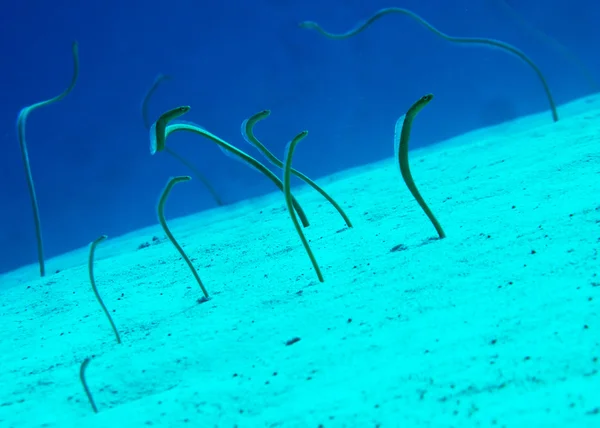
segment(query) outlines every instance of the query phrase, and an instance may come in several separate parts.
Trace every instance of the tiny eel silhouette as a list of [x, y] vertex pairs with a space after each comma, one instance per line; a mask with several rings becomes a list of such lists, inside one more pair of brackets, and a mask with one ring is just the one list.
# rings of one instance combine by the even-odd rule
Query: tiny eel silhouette
[[284, 177], [283, 182], [284, 193], [286, 205], [295, 228], [308, 255], [315, 271], [320, 282], [324, 282], [324, 279], [318, 264], [314, 255], [296, 217], [292, 204], [291, 189], [291, 171], [294, 151], [297, 144], [308, 135], [308, 131], [302, 131], [287, 144], [286, 150], [285, 161], [283, 167], [283, 173]]
[[36, 193], [29, 160], [29, 156], [26, 141], [26, 125], [29, 114], [38, 108], [53, 104], [60, 101], [68, 95], [74, 88], [78, 78], [79, 72], [79, 62], [78, 45], [76, 41], [72, 45], [73, 67], [73, 75], [69, 86], [60, 94], [50, 99], [44, 100], [23, 108], [19, 113], [17, 120], [17, 128], [19, 144], [30, 197], [35, 225], [39, 268], [41, 277], [45, 276], [45, 263], [41, 225], [40, 217]]
[[413, 119], [433, 98], [433, 94], [427, 94], [419, 99], [417, 102], [412, 105], [405, 115], [401, 116], [396, 123], [394, 139], [395, 155], [398, 160], [401, 173], [403, 179], [411, 193], [434, 226], [441, 240], [446, 236], [441, 226], [419, 192], [413, 180], [408, 161], [408, 148]]
[[376, 12], [369, 18], [359, 23], [352, 29], [344, 33], [335, 34], [328, 32], [315, 22], [311, 21], [304, 21], [299, 24], [300, 28], [315, 30], [324, 36], [331, 39], [345, 39], [357, 35], [363, 31], [376, 21], [388, 14], [399, 14], [407, 16], [416, 21], [437, 36], [445, 40], [453, 43], [464, 44], [483, 45], [498, 48], [516, 56], [529, 65], [536, 74], [542, 85], [548, 99], [554, 122], [559, 120], [556, 105], [546, 80], [538, 66], [523, 52], [514, 46], [504, 42], [493, 39], [485, 38], [458, 37], [448, 35], [440, 31], [424, 19], [415, 13], [406, 9], [395, 7], [381, 9]]

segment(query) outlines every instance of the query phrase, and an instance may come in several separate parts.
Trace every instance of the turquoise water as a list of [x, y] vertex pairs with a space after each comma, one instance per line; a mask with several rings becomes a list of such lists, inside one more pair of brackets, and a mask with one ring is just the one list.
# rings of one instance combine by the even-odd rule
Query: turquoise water
[[439, 427], [490, 426], [596, 427], [600, 416], [598, 361], [600, 202], [600, 100], [594, 87], [595, 8], [594, 4], [514, 4], [508, 1], [456, 2], [406, 5], [445, 33], [440, 37], [403, 11], [385, 14], [364, 31], [340, 40], [319, 33], [316, 21], [327, 31], [349, 31], [383, 5], [348, 3], [341, 14], [335, 4], [278, 4], [260, 3], [179, 4], [169, 9], [137, 5], [36, 5], [40, 19], [18, 5], [7, 6], [2, 44], [13, 60], [3, 71], [8, 90], [0, 113], [11, 130], [2, 160], [4, 174], [0, 272], [1, 315], [0, 427], [190, 426], [213, 427]]

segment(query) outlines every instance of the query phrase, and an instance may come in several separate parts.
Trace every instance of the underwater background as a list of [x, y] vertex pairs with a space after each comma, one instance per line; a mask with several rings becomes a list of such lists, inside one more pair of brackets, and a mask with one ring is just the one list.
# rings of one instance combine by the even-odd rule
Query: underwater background
[[[37, 193], [47, 258], [87, 245], [101, 233], [112, 237], [156, 223], [156, 204], [167, 177], [190, 173], [185, 167], [166, 155], [150, 155], [148, 134], [141, 116], [142, 99], [159, 73], [171, 76], [154, 93], [149, 107], [152, 121], [165, 111], [184, 104], [193, 108], [186, 117], [235, 145], [253, 152], [240, 136], [240, 122], [262, 109], [271, 109], [271, 117], [256, 127], [262, 141], [281, 158], [287, 142], [301, 130], [308, 129], [310, 143], [296, 153], [294, 161], [312, 179], [393, 156], [394, 121], [418, 98], [428, 92], [436, 94], [425, 125], [414, 128], [410, 148], [420, 147], [472, 130], [544, 110], [551, 121], [547, 100], [536, 75], [519, 59], [498, 50], [476, 46], [464, 47], [441, 40], [405, 16], [386, 16], [366, 32], [347, 40], [330, 40], [298, 26], [301, 21], [314, 20], [333, 33], [346, 31], [381, 7], [395, 6], [409, 8], [450, 35], [495, 38], [515, 45], [533, 58], [545, 75], [558, 105], [598, 91], [590, 76], [600, 77], [600, 3], [589, 0], [515, 0], [295, 1], [276, 0], [238, 1], [107, 1], [99, 2], [25, 0], [4, 3], [0, 21], [0, 46], [1, 52], [0, 155], [0, 249], [0, 273], [36, 262], [35, 230], [17, 137], [16, 120], [21, 108], [58, 94], [68, 86], [72, 71], [71, 43], [79, 42], [80, 74], [74, 90], [61, 102], [32, 112], [27, 122], [27, 143]], [[169, 141], [207, 176], [226, 205], [273, 191], [272, 184], [254, 170], [227, 157], [207, 139], [177, 135]], [[168, 217], [177, 217], [215, 207], [213, 198], [197, 181], [173, 193], [169, 201]]]

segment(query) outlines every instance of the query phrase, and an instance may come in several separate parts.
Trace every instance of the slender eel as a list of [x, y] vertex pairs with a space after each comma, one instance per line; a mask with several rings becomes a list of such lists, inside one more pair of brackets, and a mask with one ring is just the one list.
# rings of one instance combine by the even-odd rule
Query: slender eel
[[295, 228], [308, 255], [315, 271], [320, 282], [324, 282], [324, 279], [316, 259], [300, 226], [293, 208], [290, 185], [291, 177], [291, 167], [295, 148], [298, 143], [308, 135], [308, 131], [302, 131], [288, 143], [286, 148], [285, 163], [283, 167], [283, 186], [286, 205]]
[[409, 140], [413, 121], [416, 116], [433, 98], [433, 94], [427, 94], [421, 98], [411, 106], [407, 113], [398, 119], [395, 128], [394, 144], [396, 157], [398, 160], [401, 173], [403, 179], [411, 193], [434, 226], [441, 240], [446, 236], [441, 226], [419, 192], [413, 180], [408, 161]]
[[155, 154], [157, 152], [164, 151], [166, 146], [166, 127], [169, 122], [189, 112], [191, 106], [180, 106], [163, 113], [152, 125], [150, 129], [150, 150], [151, 154]]
[[149, 111], [149, 105], [151, 98], [163, 81], [171, 79], [170, 75], [158, 74], [155, 79], [152, 85], [148, 90], [145, 95], [142, 102], [142, 116], [146, 129], [150, 129], [152, 123], [149, 118], [148, 109]]
[[[281, 169], [285, 165], [256, 138], [253, 131], [254, 126], [260, 121], [268, 117], [270, 114], [270, 110], [264, 110], [254, 115], [247, 119], [242, 123], [241, 130], [242, 135], [246, 141], [252, 145], [260, 151], [270, 163]], [[291, 173], [301, 179], [324, 197], [339, 213], [348, 227], [353, 228], [352, 223], [343, 210], [334, 199], [312, 180], [301, 172], [291, 167]]]
[[18, 139], [28, 187], [32, 208], [36, 232], [37, 248], [40, 276], [45, 276], [45, 263], [41, 225], [39, 210], [37, 200], [29, 159], [28, 151], [26, 141], [26, 123], [29, 114], [39, 108], [58, 102], [64, 98], [71, 92], [75, 85], [78, 78], [79, 70], [79, 63], [78, 46], [77, 42], [73, 42], [72, 46], [73, 66], [73, 75], [69, 86], [60, 94], [52, 98], [23, 108], [18, 115], [17, 124]]
[[178, 176], [170, 179], [162, 193], [157, 208], [157, 212], [160, 223], [165, 233], [170, 241], [182, 257], [188, 266], [201, 289], [204, 295], [202, 302], [209, 300], [209, 295], [196, 270], [191, 261], [168, 227], [164, 213], [164, 207], [172, 188], [178, 183], [188, 181], [192, 178], [188, 176]]
[[89, 249], [88, 264], [88, 273], [92, 289], [96, 298], [102, 309], [108, 319], [111, 326], [117, 342], [119, 344], [121, 343], [121, 339], [116, 326], [110, 314], [98, 292], [95, 280], [94, 273], [94, 260], [95, 250], [98, 244], [105, 240], [107, 237], [106, 235], [102, 235], [98, 238], [90, 243]]
[[491, 0], [493, 4], [501, 9], [528, 32], [531, 34], [541, 42], [547, 45], [555, 50], [574, 65], [579, 68], [581, 74], [585, 77], [589, 84], [591, 90], [598, 92], [599, 86], [591, 72], [579, 57], [556, 39], [533, 25], [529, 22], [518, 12], [504, 0]]
[[90, 390], [87, 384], [85, 377], [85, 372], [89, 363], [92, 360], [89, 357], [84, 359], [80, 366], [79, 377], [80, 375], [80, 380], [91, 406], [94, 413], [99, 413]]
[[[153, 129], [155, 129], [155, 134], [151, 134], [151, 141], [154, 137], [155, 142], [151, 142], [151, 146], [156, 147], [156, 151], [164, 150], [166, 140], [168, 136], [175, 132], [190, 132], [204, 137], [215, 143], [225, 152], [251, 166], [263, 174], [268, 178], [283, 192], [283, 184], [281, 180], [260, 162], [249, 155], [220, 138], [199, 126], [191, 123], [178, 123], [170, 124], [169, 121], [189, 111], [189, 106], [185, 106], [171, 110], [160, 117]], [[293, 203], [296, 210], [302, 222], [304, 227], [310, 226], [308, 220], [301, 206], [294, 198]], [[162, 123], [159, 127], [158, 122]]]
[[[168, 147], [163, 146], [162, 150], [166, 153], [180, 162], [188, 168], [193, 174], [196, 179], [201, 182], [211, 195], [217, 205], [222, 206], [224, 205], [223, 201], [210, 182], [195, 166], [181, 155], [172, 149]], [[159, 74], [155, 79], [152, 85], [144, 97], [142, 104], [142, 117], [146, 129], [150, 131], [151, 127], [155, 125], [150, 122], [148, 110], [151, 97], [163, 81], [171, 79], [171, 77], [167, 75]], [[156, 147], [151, 146], [150, 150], [153, 155], [156, 151]], [[151, 142], [157, 143], [151, 136]], [[152, 130], [152, 134], [156, 135], [155, 130]]]
[[368, 19], [359, 23], [352, 29], [344, 33], [337, 34], [326, 32], [318, 23], [311, 21], [304, 21], [299, 24], [300, 27], [306, 29], [312, 29], [331, 39], [345, 39], [353, 36], [359, 34], [380, 18], [389, 14], [400, 14], [405, 15], [416, 21], [438, 37], [450, 42], [462, 44], [468, 44], [485, 45], [501, 49], [515, 55], [530, 66], [536, 74], [541, 82], [549, 102], [554, 122], [558, 121], [558, 115], [556, 105], [546, 80], [538, 66], [523, 52], [517, 48], [507, 43], [493, 39], [485, 38], [456, 37], [448, 35], [440, 31], [424, 19], [413, 12], [402, 8], [393, 7], [382, 9], [378, 11]]

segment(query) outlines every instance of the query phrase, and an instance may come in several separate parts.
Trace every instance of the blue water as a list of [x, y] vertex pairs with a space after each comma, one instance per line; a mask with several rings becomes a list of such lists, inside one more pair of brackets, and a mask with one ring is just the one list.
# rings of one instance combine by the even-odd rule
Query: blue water
[[[59, 103], [36, 110], [28, 118], [27, 141], [42, 223], [46, 258], [89, 244], [102, 233], [113, 237], [157, 222], [155, 204], [168, 177], [190, 173], [184, 166], [162, 153], [150, 156], [148, 133], [143, 124], [140, 107], [145, 94], [159, 72], [173, 76], [156, 90], [149, 106], [152, 120], [165, 111], [184, 104], [193, 107], [187, 117], [224, 139], [255, 154], [239, 135], [242, 120], [268, 107], [273, 114], [256, 128], [257, 135], [280, 157], [288, 140], [305, 128], [311, 133], [295, 154], [294, 164], [313, 178], [392, 156], [394, 123], [418, 97], [430, 92], [436, 95], [421, 120], [425, 125], [414, 129], [410, 147], [417, 148], [470, 130], [546, 110], [552, 121], [543, 89], [532, 70], [516, 58], [494, 48], [457, 46], [438, 38], [405, 16], [387, 16], [353, 39], [335, 41], [298, 27], [299, 21], [314, 20], [333, 33], [346, 31], [381, 7], [396, 6], [409, 8], [446, 33], [459, 36], [490, 37], [514, 44], [533, 58], [545, 75], [558, 104], [598, 91], [572, 59], [578, 58], [591, 75], [600, 80], [600, 3], [589, 0], [513, 0], [361, 1], [187, 1], [168, 2], [107, 0], [100, 2], [27, 0], [3, 4], [0, 25], [1, 68], [0, 139], [2, 146], [0, 161], [1, 184], [0, 273], [37, 261], [34, 224], [16, 132], [16, 119], [21, 108], [56, 95], [67, 87], [72, 74], [71, 42], [79, 41], [80, 75], [74, 91]], [[223, 155], [216, 145], [198, 136], [173, 136], [169, 143], [198, 167], [228, 204], [275, 190], [271, 182], [250, 168]], [[215, 202], [198, 181], [174, 191], [168, 203], [169, 218], [215, 207]]]

